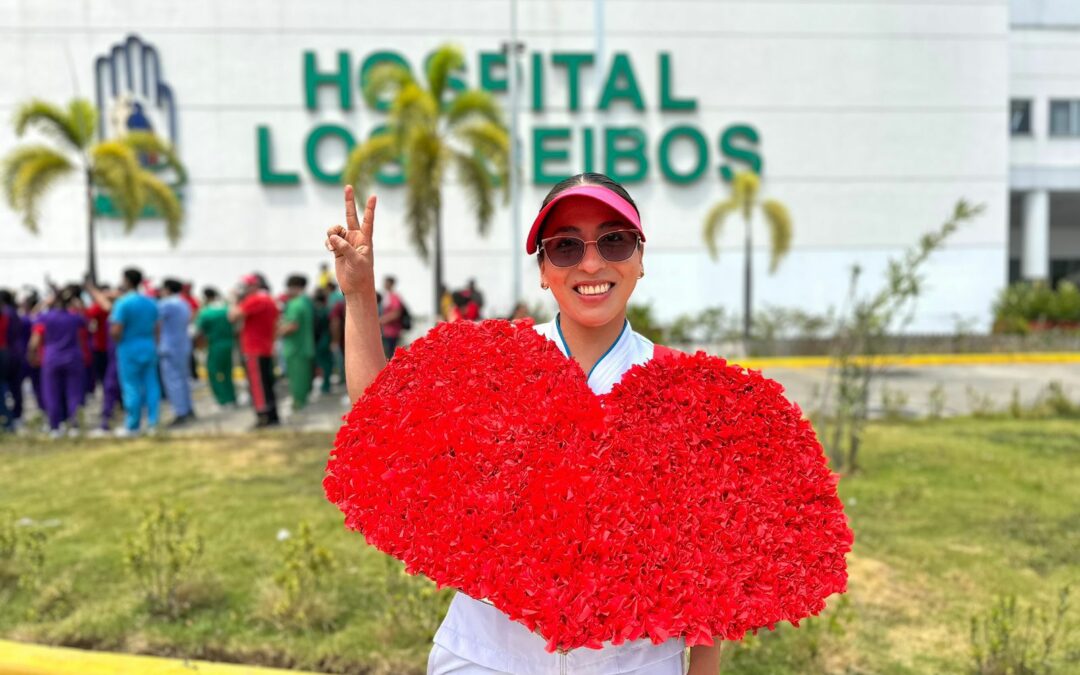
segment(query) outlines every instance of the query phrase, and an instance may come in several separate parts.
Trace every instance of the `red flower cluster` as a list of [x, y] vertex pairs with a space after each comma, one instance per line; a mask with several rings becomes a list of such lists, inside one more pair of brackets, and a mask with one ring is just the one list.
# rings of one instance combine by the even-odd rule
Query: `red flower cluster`
[[338, 434], [324, 483], [327, 497], [344, 511], [346, 525], [363, 533], [369, 543], [403, 561], [409, 571], [491, 602], [512, 619], [547, 638], [549, 650], [600, 646], [649, 636], [656, 643], [682, 634], [690, 645], [711, 643], [712, 636], [739, 640], [745, 632], [786, 620], [795, 623], [824, 609], [826, 596], [846, 590], [845, 556], [853, 542], [831, 474], [812, 428], [776, 382], [701, 353], [654, 360], [630, 370], [609, 394], [597, 398], [589, 389], [581, 369], [525, 322], [444, 323], [394, 358], [356, 404]]

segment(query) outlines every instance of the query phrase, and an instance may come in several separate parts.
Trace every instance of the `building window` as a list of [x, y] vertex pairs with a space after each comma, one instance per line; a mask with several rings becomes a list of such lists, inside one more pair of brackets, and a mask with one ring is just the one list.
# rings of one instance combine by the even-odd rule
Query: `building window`
[[1032, 104], [1031, 100], [1015, 99], [1010, 101], [1010, 132], [1012, 136], [1031, 135], [1031, 110]]
[[1080, 136], [1080, 100], [1051, 100], [1050, 105], [1050, 135], [1059, 137], [1066, 136]]

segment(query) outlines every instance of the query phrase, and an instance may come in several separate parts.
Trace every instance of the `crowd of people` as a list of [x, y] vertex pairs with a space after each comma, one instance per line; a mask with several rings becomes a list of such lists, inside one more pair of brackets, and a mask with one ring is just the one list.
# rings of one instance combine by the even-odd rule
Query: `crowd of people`
[[[251, 402], [257, 429], [281, 424], [275, 382], [283, 373], [294, 412], [306, 408], [317, 385], [320, 395], [330, 395], [344, 383], [343, 339], [346, 303], [326, 265], [322, 265], [312, 290], [305, 275], [292, 273], [284, 282], [284, 291], [275, 297], [262, 273], [247, 274], [227, 294], [206, 285], [197, 298], [190, 283], [168, 277], [153, 285], [138, 268], [125, 269], [116, 287], [89, 282], [59, 286], [50, 283], [44, 294], [29, 288], [17, 296], [12, 290], [0, 289], [0, 431], [15, 431], [26, 424], [25, 397], [32, 394], [52, 437], [79, 431], [79, 412], [91, 396], [100, 396], [100, 419], [92, 420], [95, 434], [131, 435], [161, 427], [163, 399], [172, 411], [169, 428], [183, 427], [196, 419], [191, 383], [204, 376], [215, 403], [223, 409]], [[395, 278], [387, 276], [379, 297], [383, 347], [389, 359], [413, 323], [407, 306], [397, 292]], [[449, 295], [454, 308], [445, 318], [479, 319], [483, 299], [473, 283], [467, 289]], [[248, 391], [238, 391], [234, 376], [240, 364]], [[113, 420], [122, 408], [122, 424]]]

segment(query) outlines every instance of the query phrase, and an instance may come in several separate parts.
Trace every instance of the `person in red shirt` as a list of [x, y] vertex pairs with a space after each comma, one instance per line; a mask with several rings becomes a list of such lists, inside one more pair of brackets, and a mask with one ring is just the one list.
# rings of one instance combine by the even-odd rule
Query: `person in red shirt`
[[[191, 282], [184, 282], [181, 287], [180, 297], [187, 303], [191, 310], [192, 322], [197, 315], [200, 308], [200, 304], [198, 300], [192, 293], [193, 286]], [[188, 365], [191, 379], [198, 381], [198, 372], [195, 354], [195, 350], [192, 350]]]
[[240, 347], [247, 373], [252, 402], [257, 415], [256, 429], [280, 424], [274, 390], [274, 344], [279, 313], [277, 304], [256, 275], [247, 275], [241, 279], [241, 286], [235, 299], [229, 310], [229, 319], [235, 323], [242, 322], [239, 333]]
[[[109, 360], [108, 339], [109, 328], [108, 324], [109, 310], [96, 300], [87, 308], [85, 316], [87, 320], [90, 339], [91, 359], [91, 372], [92, 378], [89, 389], [93, 391], [99, 383], [104, 383]], [[111, 293], [109, 285], [105, 284], [100, 287], [101, 291], [107, 295]]]

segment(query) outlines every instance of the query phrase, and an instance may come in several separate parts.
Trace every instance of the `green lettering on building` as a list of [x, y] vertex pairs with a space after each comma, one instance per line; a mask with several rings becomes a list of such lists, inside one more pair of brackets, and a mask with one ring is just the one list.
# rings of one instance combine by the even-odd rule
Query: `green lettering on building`
[[594, 59], [592, 53], [570, 52], [557, 52], [552, 54], [552, 63], [557, 66], [562, 66], [566, 68], [568, 92], [568, 107], [570, 111], [578, 111], [580, 107], [580, 71], [582, 67], [593, 63]]
[[[697, 128], [687, 125], [679, 125], [667, 131], [661, 139], [658, 153], [661, 172], [666, 178], [676, 183], [684, 184], [693, 182], [701, 178], [708, 166], [708, 144], [703, 134]], [[680, 138], [688, 139], [693, 143], [693, 147], [696, 157], [693, 167], [689, 172], [680, 173], [672, 166], [670, 158], [671, 145]]]
[[602, 110], [608, 110], [614, 100], [625, 100], [630, 102], [636, 110], [643, 111], [645, 107], [629, 55], [618, 51], [613, 57], [598, 108]]
[[[645, 178], [648, 172], [649, 162], [646, 154], [647, 140], [646, 135], [640, 127], [606, 127], [605, 132], [605, 173], [617, 181], [625, 183], [639, 182]], [[629, 171], [620, 168], [628, 163], [634, 164], [635, 168]]]
[[535, 184], [555, 184], [572, 174], [567, 169], [560, 172], [550, 172], [546, 165], [550, 161], [568, 162], [569, 158], [569, 147], [552, 148], [548, 146], [548, 141], [569, 141], [572, 133], [568, 127], [534, 127], [533, 132], [533, 179]]
[[349, 54], [345, 51], [339, 51], [337, 55], [338, 67], [336, 72], [320, 72], [317, 67], [315, 51], [308, 50], [303, 53], [304, 86], [306, 106], [310, 110], [318, 110], [318, 87], [323, 86], [337, 86], [340, 106], [344, 110], [352, 110], [352, 90], [350, 72]]
[[320, 182], [337, 184], [341, 183], [343, 167], [335, 172], [329, 172], [323, 169], [318, 160], [318, 147], [325, 137], [337, 137], [344, 143], [346, 157], [355, 145], [355, 139], [349, 130], [339, 125], [326, 124], [315, 127], [309, 135], [306, 144], [306, 158], [307, 166], [313, 177]]
[[668, 111], [696, 111], [697, 103], [695, 98], [681, 99], [676, 98], [672, 92], [671, 55], [667, 52], [660, 52], [659, 57], [660, 87], [660, 109]]
[[392, 101], [388, 98], [380, 98], [368, 95], [365, 91], [365, 87], [369, 79], [372, 69], [381, 64], [388, 63], [396, 63], [410, 70], [410, 64], [400, 53], [390, 50], [372, 52], [364, 60], [360, 71], [359, 84], [365, 100], [370, 107], [378, 111], [385, 112], [389, 111]]
[[299, 183], [299, 175], [293, 172], [276, 171], [273, 166], [273, 154], [271, 134], [269, 127], [260, 124], [257, 128], [257, 141], [259, 172], [260, 182], [264, 184], [279, 185], [293, 185]]
[[[762, 172], [762, 159], [756, 151], [750, 147], [736, 145], [737, 139], [742, 139], [755, 146], [759, 143], [758, 131], [749, 125], [734, 125], [726, 129], [720, 138], [720, 150], [723, 157], [736, 164], [742, 164], [760, 176]], [[729, 182], [733, 180], [735, 171], [726, 161], [720, 168], [720, 173], [724, 180]]]

